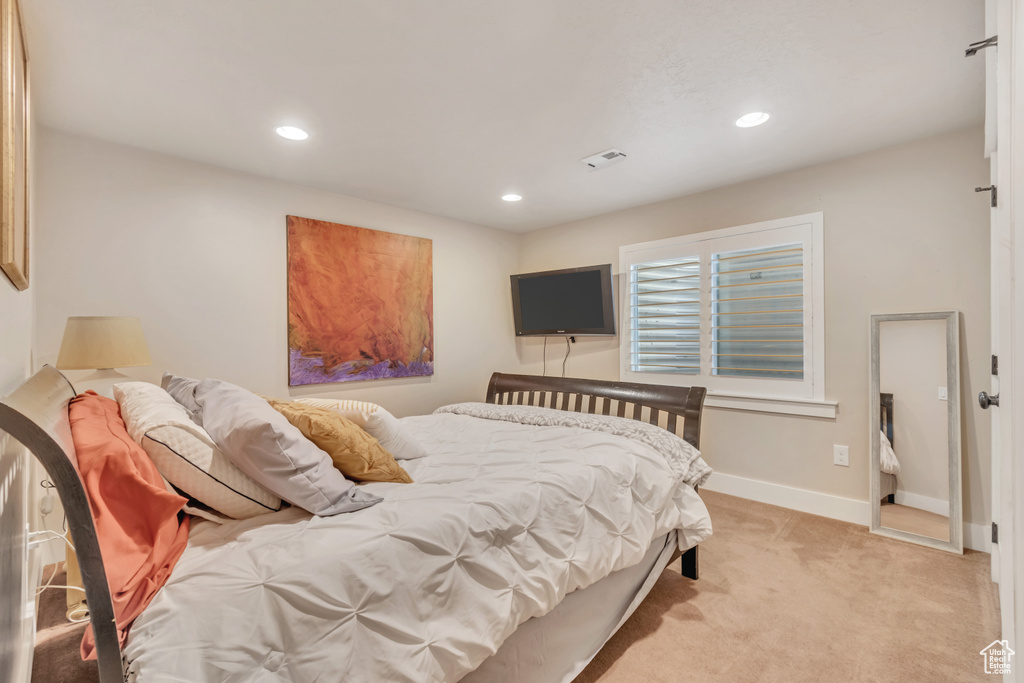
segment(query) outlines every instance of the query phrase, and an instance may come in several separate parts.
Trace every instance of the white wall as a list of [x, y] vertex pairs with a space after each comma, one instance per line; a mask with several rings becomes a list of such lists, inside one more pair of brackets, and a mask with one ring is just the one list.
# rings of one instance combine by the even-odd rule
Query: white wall
[[[124, 370], [127, 375], [158, 382], [164, 369], [188, 376], [222, 378], [261, 393], [281, 397], [316, 394], [371, 400], [399, 415], [423, 413], [450, 402], [483, 399], [490, 372], [517, 368], [507, 275], [517, 269], [519, 239], [516, 235], [84, 138], [44, 129], [37, 135], [38, 163], [36, 352], [39, 362], [55, 362], [68, 315], [129, 315], [140, 316], [154, 362], [153, 367]], [[285, 216], [290, 214], [433, 239], [435, 368], [433, 377], [358, 382], [289, 389], [287, 382], [287, 332]]]
[[879, 323], [879, 370], [880, 392], [893, 394], [893, 446], [901, 468], [897, 478], [897, 491], [915, 496], [946, 503], [944, 514], [948, 516], [949, 485], [948, 428], [948, 401], [939, 399], [939, 388], [947, 386], [946, 324], [944, 320], [888, 321]]
[[[35, 289], [31, 280], [29, 289], [19, 292], [5, 275], [0, 271], [0, 329], [0, 395], [5, 395], [28, 376], [31, 363], [32, 338], [33, 296]], [[33, 276], [30, 263], [30, 277]]]
[[[526, 271], [617, 262], [621, 245], [820, 211], [824, 212], [826, 325], [826, 397], [839, 403], [838, 418], [830, 420], [706, 409], [701, 443], [710, 464], [720, 472], [861, 501], [868, 499], [868, 323], [870, 314], [958, 308], [963, 313], [961, 350], [964, 453], [965, 521], [981, 524], [989, 521], [990, 487], [989, 419], [973, 397], [989, 386], [989, 211], [987, 194], [974, 194], [973, 187], [988, 184], [988, 163], [982, 156], [982, 130], [972, 128], [689, 196], [600, 216], [524, 235], [521, 267]], [[616, 380], [619, 375], [618, 339], [580, 338], [570, 357], [568, 375]], [[522, 371], [541, 372], [541, 340], [523, 338], [517, 342]], [[850, 468], [832, 465], [832, 444], [850, 445]], [[549, 349], [549, 364], [561, 362], [561, 348]]]
[[[7, 395], [30, 374], [33, 287], [20, 293], [0, 271], [0, 396]], [[0, 493], [0, 512], [15, 527], [23, 525], [26, 520], [32, 520], [33, 528], [39, 529], [39, 522], [32, 515], [41, 470], [23, 447], [5, 434], [0, 434], [0, 473], [6, 477], [13, 467], [18, 474], [10, 486], [5, 486]], [[10, 675], [13, 681], [28, 681], [32, 650], [31, 622], [21, 621], [20, 639], [4, 645], [4, 654], [0, 659], [11, 658], [0, 662], [0, 676]], [[27, 561], [13, 577], [5, 570], [0, 570], [5, 591], [22, 590], [22, 600], [33, 594], [28, 591], [35, 584], [39, 559]], [[6, 532], [0, 540], [0, 555], [10, 558], [16, 556], [18, 544], [26, 543], [23, 535], [8, 536]]]
[[[33, 154], [29, 161], [30, 176], [29, 191], [29, 253], [30, 257], [29, 270], [30, 287], [24, 291], [18, 291], [4, 273], [0, 270], [0, 396], [7, 394], [30, 375], [32, 346], [33, 318], [35, 307], [35, 255], [34, 228], [36, 205], [35, 200], [36, 194], [34, 185], [36, 181], [37, 160]], [[30, 138], [37, 133], [34, 124], [30, 132]]]
[[[35, 166], [35, 158], [29, 158], [30, 183], [29, 210], [29, 267], [30, 287], [24, 291], [17, 290], [6, 276], [0, 271], [0, 396], [6, 396], [31, 374], [32, 337], [35, 293], [33, 225], [31, 221], [35, 206], [33, 187]], [[40, 528], [38, 516], [33, 514], [40, 489], [37, 485], [43, 471], [21, 445], [5, 434], [0, 437], [0, 470], [5, 477], [13, 466], [20, 473], [3, 492], [4, 496], [0, 501], [0, 510], [15, 526], [29, 520], [34, 530]], [[4, 644], [4, 656], [11, 654], [10, 658], [0, 664], [0, 672], [16, 681], [28, 681], [31, 663], [34, 621], [21, 621], [21, 640]], [[35, 553], [21, 568], [22, 573], [0, 576], [6, 590], [13, 590], [21, 582], [22, 599], [30, 600], [42, 559], [39, 553]], [[26, 543], [23, 535], [8, 536], [0, 538], [0, 557], [14, 557], [16, 544]], [[31, 139], [35, 129], [29, 131]], [[59, 548], [53, 551], [56, 558]]]

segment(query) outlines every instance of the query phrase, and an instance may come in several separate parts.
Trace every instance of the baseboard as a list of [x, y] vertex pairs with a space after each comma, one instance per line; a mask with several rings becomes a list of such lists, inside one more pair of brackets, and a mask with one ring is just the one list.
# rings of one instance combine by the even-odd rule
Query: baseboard
[[[868, 502], [767, 482], [714, 472], [703, 487], [708, 490], [830, 518], [865, 526], [870, 526], [871, 510]], [[990, 553], [990, 533], [988, 525], [965, 523], [963, 531], [965, 548]]]
[[964, 547], [968, 549], [989, 553], [991, 552], [991, 526], [986, 524], [965, 523], [963, 531], [964, 539]]
[[870, 525], [870, 508], [866, 502], [783, 485], [714, 472], [704, 486], [709, 490], [723, 493], [756, 501], [866, 526]]
[[904, 505], [947, 517], [949, 516], [949, 502], [925, 496], [904, 491], [897, 491], [894, 496], [896, 504]]

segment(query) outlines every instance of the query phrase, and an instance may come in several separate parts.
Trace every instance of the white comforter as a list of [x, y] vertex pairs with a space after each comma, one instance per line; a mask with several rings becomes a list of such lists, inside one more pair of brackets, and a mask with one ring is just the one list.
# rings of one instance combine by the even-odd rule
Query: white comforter
[[576, 427], [529, 425], [448, 413], [403, 419], [431, 455], [403, 463], [416, 484], [365, 484], [385, 501], [361, 511], [321, 519], [295, 508], [229, 524], [195, 523], [188, 546], [169, 581], [132, 628], [125, 652], [130, 674], [139, 683], [168, 681], [217, 682], [455, 681], [481, 664], [522, 621], [549, 612], [566, 594], [639, 561], [654, 538], [678, 528], [681, 548], [688, 548], [711, 535], [710, 519], [697, 493], [679, 475], [679, 455], [661, 454], [649, 445], [609, 433]]

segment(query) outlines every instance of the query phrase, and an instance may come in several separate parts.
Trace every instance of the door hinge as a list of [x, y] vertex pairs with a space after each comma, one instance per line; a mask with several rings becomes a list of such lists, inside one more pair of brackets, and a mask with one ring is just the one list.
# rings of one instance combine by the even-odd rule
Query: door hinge
[[965, 57], [969, 57], [975, 55], [979, 50], [997, 46], [998, 42], [998, 36], [995, 35], [984, 40], [970, 44], [965, 52]]
[[994, 544], [998, 544], [998, 524], [994, 522], [991, 525], [991, 542]]
[[991, 375], [998, 376], [998, 356], [993, 354], [991, 357]]
[[993, 208], [997, 207], [997, 188], [994, 184], [986, 187], [975, 187], [975, 193], [980, 192], [991, 191], [991, 201], [990, 206]]

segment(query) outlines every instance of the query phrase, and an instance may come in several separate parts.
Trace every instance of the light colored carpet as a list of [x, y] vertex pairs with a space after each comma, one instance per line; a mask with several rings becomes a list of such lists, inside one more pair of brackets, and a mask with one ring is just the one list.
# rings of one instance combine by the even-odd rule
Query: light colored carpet
[[997, 588], [990, 580], [989, 554], [968, 551], [960, 556], [870, 534], [867, 528], [720, 494], [701, 491], [713, 519], [715, 535], [700, 547], [701, 578], [694, 582], [679, 576], [678, 561], [666, 570], [647, 599], [574, 683], [599, 683], [706, 681], [944, 681], [993, 680], [984, 674], [980, 650], [1000, 636]]

